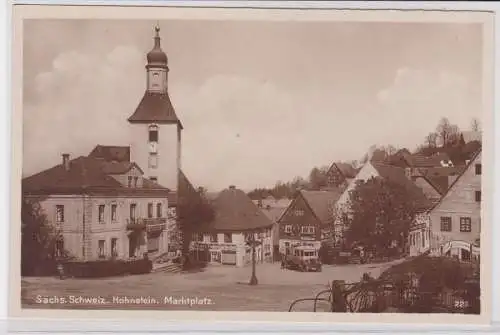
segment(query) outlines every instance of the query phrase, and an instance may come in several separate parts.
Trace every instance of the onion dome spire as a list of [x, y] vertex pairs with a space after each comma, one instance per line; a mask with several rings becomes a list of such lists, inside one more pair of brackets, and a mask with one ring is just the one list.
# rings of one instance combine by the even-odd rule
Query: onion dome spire
[[154, 46], [152, 50], [147, 54], [148, 67], [166, 67], [168, 62], [167, 56], [165, 52], [161, 48], [161, 43], [159, 22], [155, 26]]

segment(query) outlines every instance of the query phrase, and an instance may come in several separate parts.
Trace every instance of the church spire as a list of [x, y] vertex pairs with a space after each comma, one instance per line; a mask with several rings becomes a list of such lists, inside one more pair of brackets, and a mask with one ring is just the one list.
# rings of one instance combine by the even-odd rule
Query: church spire
[[156, 23], [154, 30], [155, 28], [155, 34], [154, 41], [155, 41], [154, 45], [154, 49], [160, 49], [161, 51], [161, 44], [160, 46], [161, 39], [159, 34], [160, 30], [159, 22], [157, 20], [157, 25]]
[[167, 56], [161, 48], [161, 44], [160, 29], [159, 22], [157, 22], [154, 28], [155, 32], [154, 39], [154, 46], [152, 50], [147, 54], [147, 68], [154, 67], [167, 68], [168, 61]]

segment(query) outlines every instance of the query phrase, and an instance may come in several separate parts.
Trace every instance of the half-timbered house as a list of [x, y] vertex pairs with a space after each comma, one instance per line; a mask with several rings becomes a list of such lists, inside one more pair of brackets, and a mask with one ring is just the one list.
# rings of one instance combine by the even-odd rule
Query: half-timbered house
[[295, 197], [279, 219], [279, 252], [282, 254], [288, 254], [292, 246], [310, 246], [319, 250], [322, 240], [328, 238], [331, 230], [331, 216], [329, 210], [338, 199], [342, 192], [338, 190], [308, 191], [304, 190], [298, 191]]

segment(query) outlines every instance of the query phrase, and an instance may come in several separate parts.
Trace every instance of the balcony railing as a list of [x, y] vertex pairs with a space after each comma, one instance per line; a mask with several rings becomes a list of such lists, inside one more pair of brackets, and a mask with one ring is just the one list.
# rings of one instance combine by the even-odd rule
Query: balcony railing
[[167, 219], [165, 218], [130, 218], [128, 219], [127, 220], [127, 229], [130, 230], [140, 230], [153, 228], [156, 230], [162, 230], [166, 228]]

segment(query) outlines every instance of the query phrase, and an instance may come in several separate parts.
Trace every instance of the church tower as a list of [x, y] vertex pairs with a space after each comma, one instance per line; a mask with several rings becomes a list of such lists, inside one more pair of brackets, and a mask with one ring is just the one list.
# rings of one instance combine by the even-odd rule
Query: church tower
[[173, 191], [177, 191], [179, 171], [181, 167], [180, 160], [182, 124], [177, 117], [168, 93], [168, 59], [166, 54], [161, 48], [160, 28], [157, 24], [155, 28], [154, 44], [153, 49], [147, 54], [146, 77], [146, 89], [143, 97], [135, 111], [128, 119], [131, 130], [132, 139], [131, 144], [131, 160], [137, 163], [143, 170], [146, 177]]

